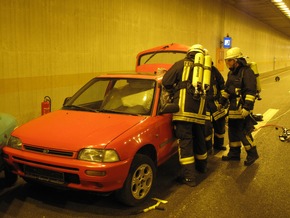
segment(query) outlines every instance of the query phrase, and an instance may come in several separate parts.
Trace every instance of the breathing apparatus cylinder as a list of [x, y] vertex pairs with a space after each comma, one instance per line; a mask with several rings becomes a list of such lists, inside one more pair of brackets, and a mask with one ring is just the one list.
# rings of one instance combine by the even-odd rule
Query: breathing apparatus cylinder
[[204, 59], [204, 69], [203, 74], [202, 87], [205, 93], [210, 87], [211, 75], [212, 59], [209, 55], [206, 55]]
[[260, 82], [259, 73], [258, 71], [256, 62], [250, 62], [249, 64], [251, 69], [252, 69], [256, 77], [257, 83], [257, 91], [260, 92], [261, 92], [261, 86]]
[[192, 80], [192, 84], [195, 89], [195, 93], [197, 94], [202, 88], [203, 73], [204, 61], [204, 54], [200, 53], [196, 53], [194, 60], [193, 76]]
[[259, 95], [260, 91], [261, 93], [261, 87], [259, 74], [256, 62], [249, 62], [248, 65], [253, 71], [256, 77], [256, 81], [257, 87], [256, 86], [257, 90], [257, 96], [258, 100], [262, 100], [261, 99]]

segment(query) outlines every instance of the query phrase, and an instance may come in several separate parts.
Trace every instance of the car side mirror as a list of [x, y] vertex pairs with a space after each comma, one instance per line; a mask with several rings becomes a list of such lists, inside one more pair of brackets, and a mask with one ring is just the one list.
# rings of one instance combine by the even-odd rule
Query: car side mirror
[[179, 106], [177, 104], [171, 103], [167, 103], [160, 109], [159, 114], [174, 113], [175, 113], [179, 111]]

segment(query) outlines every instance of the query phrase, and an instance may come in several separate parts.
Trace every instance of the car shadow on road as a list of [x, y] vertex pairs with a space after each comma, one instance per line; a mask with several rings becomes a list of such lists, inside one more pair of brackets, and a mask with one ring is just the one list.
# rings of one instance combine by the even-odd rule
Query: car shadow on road
[[[18, 178], [17, 184], [11, 187], [5, 187], [3, 180], [0, 176], [0, 187], [4, 189], [4, 190], [0, 192], [0, 215], [17, 209], [20, 214], [19, 208], [16, 208], [20, 201], [22, 205], [22, 208], [30, 209], [28, 205], [33, 204], [41, 205], [38, 213], [47, 214], [51, 214], [51, 211], [55, 211], [54, 214], [60, 217], [62, 215], [78, 217], [87, 217], [91, 216], [106, 217], [110, 216], [115, 217], [129, 216], [143, 211], [145, 209], [157, 203], [154, 199], [149, 199], [141, 205], [134, 207], [130, 207], [122, 204], [115, 200], [114, 194], [107, 195], [105, 196], [90, 192], [74, 190], [67, 190], [57, 189], [52, 187], [27, 183], [20, 178]], [[157, 176], [156, 183], [152, 191], [151, 197], [165, 200], [169, 198], [171, 194], [175, 193], [182, 185], [177, 182], [180, 170], [178, 155], [175, 155], [157, 169]], [[198, 174], [198, 183], [201, 183], [217, 166], [212, 165], [207, 174]], [[17, 214], [11, 214], [9, 215], [17, 217]]]
[[[48, 211], [56, 211], [56, 214], [62, 214], [65, 209], [65, 216], [73, 215], [71, 216], [91, 216], [92, 214], [100, 216], [128, 216], [139, 212], [146, 208], [151, 206], [157, 202], [153, 199], [149, 199], [141, 205], [134, 207], [130, 207], [122, 204], [115, 200], [114, 194], [100, 195], [94, 192], [81, 191], [75, 190], [59, 189], [34, 183], [27, 183], [21, 178], [19, 178], [16, 184], [10, 187], [5, 184], [4, 177], [0, 177], [0, 215], [4, 214], [8, 215], [6, 211], [13, 211], [18, 209], [18, 213], [21, 213], [15, 204], [20, 201], [21, 205], [40, 204], [42, 213], [44, 214]], [[173, 157], [157, 169], [157, 173], [156, 184], [153, 189], [151, 197], [163, 199], [167, 198], [169, 194], [179, 187], [176, 181], [179, 170], [179, 164], [177, 155]], [[17, 214], [11, 214], [11, 216], [17, 217]], [[23, 206], [22, 208], [29, 207], [27, 206]]]

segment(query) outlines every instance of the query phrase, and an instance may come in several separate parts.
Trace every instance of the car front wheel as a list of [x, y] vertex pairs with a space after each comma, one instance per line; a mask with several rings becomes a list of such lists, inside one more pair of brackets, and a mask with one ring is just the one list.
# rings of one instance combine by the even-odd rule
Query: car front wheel
[[156, 172], [156, 168], [152, 160], [148, 156], [140, 154], [136, 154], [133, 161], [127, 178], [122, 189], [117, 192], [117, 199], [123, 203], [130, 206], [135, 206], [143, 202], [150, 196], [153, 186], [155, 182]]

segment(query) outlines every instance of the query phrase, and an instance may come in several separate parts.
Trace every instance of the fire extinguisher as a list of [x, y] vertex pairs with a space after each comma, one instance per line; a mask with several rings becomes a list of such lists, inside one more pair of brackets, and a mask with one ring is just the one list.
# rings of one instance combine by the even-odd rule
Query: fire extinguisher
[[47, 113], [51, 112], [51, 98], [49, 96], [45, 96], [44, 99], [44, 100], [41, 104], [41, 115], [47, 114]]

